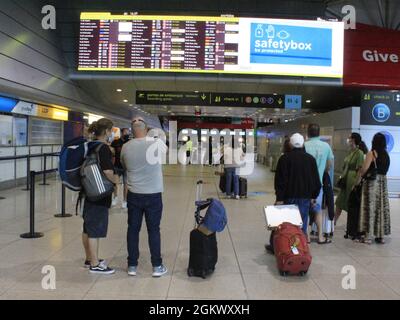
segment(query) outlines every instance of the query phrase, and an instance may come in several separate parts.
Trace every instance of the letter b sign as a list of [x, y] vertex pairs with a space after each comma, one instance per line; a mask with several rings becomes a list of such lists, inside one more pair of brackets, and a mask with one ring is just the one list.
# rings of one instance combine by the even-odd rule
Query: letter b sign
[[375, 105], [372, 111], [372, 115], [375, 121], [382, 123], [387, 121], [390, 117], [391, 114], [390, 109], [387, 105], [383, 103], [380, 103]]

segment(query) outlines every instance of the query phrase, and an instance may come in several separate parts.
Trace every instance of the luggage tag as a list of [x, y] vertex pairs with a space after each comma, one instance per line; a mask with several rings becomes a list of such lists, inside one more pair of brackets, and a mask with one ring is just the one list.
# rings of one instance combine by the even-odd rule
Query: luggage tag
[[291, 246], [291, 250], [294, 255], [299, 255], [299, 252], [296, 246]]

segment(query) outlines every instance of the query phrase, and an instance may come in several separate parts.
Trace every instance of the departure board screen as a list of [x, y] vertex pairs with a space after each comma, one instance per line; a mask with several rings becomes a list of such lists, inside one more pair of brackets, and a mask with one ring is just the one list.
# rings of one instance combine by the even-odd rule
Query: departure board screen
[[324, 21], [317, 21], [220, 17], [145, 16], [139, 15], [113, 15], [109, 13], [82, 13], [80, 22], [79, 59], [78, 71], [139, 71], [229, 73], [287, 75], [292, 76], [343, 77], [343, 24]]

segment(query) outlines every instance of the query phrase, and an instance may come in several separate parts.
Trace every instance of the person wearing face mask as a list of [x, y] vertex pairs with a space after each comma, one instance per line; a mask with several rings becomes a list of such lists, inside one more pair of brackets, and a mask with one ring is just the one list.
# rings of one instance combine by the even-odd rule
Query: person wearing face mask
[[[118, 187], [120, 180], [121, 175], [122, 177], [124, 186], [126, 185], [126, 174], [122, 166], [120, 158], [123, 145], [130, 140], [130, 134], [128, 128], [121, 128], [121, 137], [112, 141], [111, 146], [114, 151], [115, 163], [114, 161], [115, 173], [117, 182], [117, 186], [114, 199], [113, 197], [112, 205], [115, 206], [118, 200], [118, 191], [119, 193]], [[127, 208], [127, 188], [124, 187], [123, 193], [123, 198], [122, 207], [123, 209]]]
[[[115, 270], [107, 266], [104, 260], [98, 258], [99, 244], [99, 240], [107, 236], [109, 212], [109, 208], [111, 207], [112, 195], [111, 195], [97, 201], [91, 201], [85, 198], [83, 209], [83, 218], [84, 222], [83, 229], [82, 240], [86, 255], [86, 259], [84, 264], [86, 268], [89, 268], [90, 273], [105, 274], [113, 274]], [[92, 123], [88, 129], [89, 133], [93, 135], [95, 141], [101, 142], [103, 144], [98, 153], [100, 167], [108, 179], [114, 183], [114, 167], [112, 161], [112, 154], [107, 143], [113, 138], [112, 131], [113, 124], [111, 120], [103, 118]]]
[[343, 171], [338, 184], [340, 191], [335, 203], [336, 204], [335, 219], [335, 224], [336, 224], [343, 210], [348, 212], [348, 203], [350, 194], [352, 190], [355, 185], [358, 171], [360, 170], [362, 166], [364, 161], [365, 155], [368, 151], [366, 146], [362, 139], [361, 135], [357, 133], [352, 133], [347, 139], [347, 145], [349, 149], [349, 154], [345, 157], [343, 167]]

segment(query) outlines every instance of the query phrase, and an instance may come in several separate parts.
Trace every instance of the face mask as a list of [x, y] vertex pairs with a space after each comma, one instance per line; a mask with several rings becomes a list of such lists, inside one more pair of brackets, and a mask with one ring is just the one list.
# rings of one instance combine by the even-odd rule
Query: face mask
[[347, 139], [347, 144], [348, 146], [352, 146], [352, 140], [351, 139]]
[[110, 143], [114, 141], [114, 139], [115, 133], [113, 132], [112, 131], [111, 136], [108, 136], [108, 142], [110, 142]]

